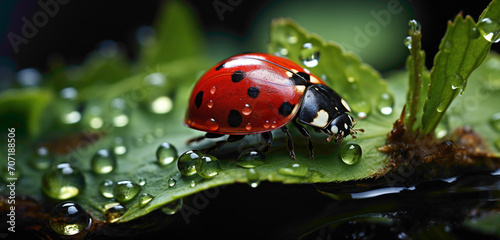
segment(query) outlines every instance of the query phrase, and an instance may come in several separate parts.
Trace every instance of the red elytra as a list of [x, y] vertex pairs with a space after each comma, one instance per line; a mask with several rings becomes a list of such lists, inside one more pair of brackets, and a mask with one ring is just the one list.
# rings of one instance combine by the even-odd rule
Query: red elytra
[[298, 112], [305, 89], [304, 84], [297, 84], [297, 82], [308, 81], [313, 84], [326, 85], [322, 80], [297, 64], [287, 59], [267, 54], [257, 53], [250, 53], [233, 56], [221, 62], [206, 72], [200, 79], [193, 89], [184, 121], [185, 125], [191, 128], [210, 133], [236, 135], [246, 135], [266, 132], [281, 128], [291, 121]]

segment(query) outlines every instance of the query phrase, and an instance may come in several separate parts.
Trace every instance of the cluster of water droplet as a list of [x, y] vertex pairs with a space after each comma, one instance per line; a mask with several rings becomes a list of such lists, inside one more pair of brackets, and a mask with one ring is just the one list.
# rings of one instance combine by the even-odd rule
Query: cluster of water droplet
[[190, 176], [196, 174], [206, 179], [214, 178], [219, 172], [222, 169], [220, 161], [215, 157], [207, 154], [203, 154], [200, 152], [191, 150], [184, 153], [178, 158], [177, 165], [179, 172], [184, 176]]

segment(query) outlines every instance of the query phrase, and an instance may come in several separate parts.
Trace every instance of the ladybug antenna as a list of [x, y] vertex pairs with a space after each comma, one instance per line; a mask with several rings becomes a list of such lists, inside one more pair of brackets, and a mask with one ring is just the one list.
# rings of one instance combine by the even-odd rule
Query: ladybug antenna
[[[357, 129], [351, 128], [350, 130], [350, 134], [353, 138], [354, 139], [357, 137], [353, 135], [356, 134], [357, 134], [358, 130], [360, 132], [364, 132], [364, 129]], [[352, 126], [353, 128], [356, 125], [359, 120], [367, 118], [365, 117], [367, 116], [363, 116], [361, 117], [357, 117], [359, 118], [355, 121], [354, 122]]]

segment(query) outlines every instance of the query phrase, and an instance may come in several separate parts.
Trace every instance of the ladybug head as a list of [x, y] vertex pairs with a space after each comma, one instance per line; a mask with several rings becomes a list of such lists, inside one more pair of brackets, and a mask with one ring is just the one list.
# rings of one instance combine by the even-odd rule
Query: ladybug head
[[[330, 142], [332, 138], [335, 138], [335, 142], [339, 142], [348, 135], [352, 135], [356, 133], [357, 129], [353, 129], [356, 123], [350, 115], [346, 113], [342, 113], [342, 114], [338, 116], [326, 126], [323, 130], [323, 131], [329, 135], [330, 135], [327, 140]], [[362, 131], [361, 128], [360, 131]], [[355, 138], [354, 135], [353, 138]]]

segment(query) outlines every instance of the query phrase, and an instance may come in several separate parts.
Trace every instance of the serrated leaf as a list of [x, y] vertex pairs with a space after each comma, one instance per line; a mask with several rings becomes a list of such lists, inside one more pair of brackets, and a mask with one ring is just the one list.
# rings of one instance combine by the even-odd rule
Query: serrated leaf
[[[420, 134], [425, 135], [433, 132], [448, 107], [455, 98], [467, 85], [467, 80], [474, 69], [480, 65], [488, 53], [492, 43], [485, 40], [481, 35], [474, 20], [468, 15], [464, 19], [460, 13], [455, 19], [453, 23], [450, 22], [444, 37], [441, 42], [438, 53], [435, 58], [433, 68], [431, 71], [431, 83], [429, 87], [421, 124], [423, 130]], [[495, 19], [499, 18], [498, 1], [493, 1], [482, 16], [482, 18], [491, 17]]]

